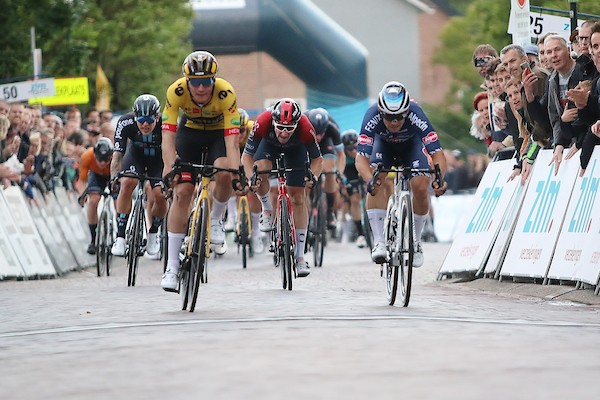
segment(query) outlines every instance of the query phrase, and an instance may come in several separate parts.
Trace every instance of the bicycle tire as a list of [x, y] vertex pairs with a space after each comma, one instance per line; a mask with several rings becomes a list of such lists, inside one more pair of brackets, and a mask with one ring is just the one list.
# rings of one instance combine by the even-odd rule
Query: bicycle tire
[[315, 267], [322, 267], [324, 254], [324, 248], [327, 242], [327, 212], [326, 197], [325, 193], [320, 193], [317, 204], [316, 227], [314, 238], [313, 259]]
[[284, 199], [281, 205], [281, 213], [279, 217], [281, 218], [281, 236], [280, 240], [282, 251], [282, 257], [283, 261], [281, 268], [283, 289], [292, 290], [292, 273], [293, 259], [294, 255], [292, 251], [293, 249], [293, 244], [291, 224], [287, 201]]
[[114, 219], [112, 211], [107, 212], [107, 221], [108, 225], [106, 239], [107, 237], [107, 246], [106, 269], [106, 275], [110, 277], [111, 271], [111, 265], [113, 256], [112, 253], [112, 247], [114, 243]]
[[401, 200], [401, 224], [399, 250], [400, 285], [400, 296], [403, 307], [407, 307], [409, 303], [411, 291], [414, 253], [414, 232], [413, 227], [414, 223], [413, 218], [412, 202], [409, 194], [405, 194]]
[[238, 237], [238, 246], [241, 246], [242, 256], [242, 266], [244, 269], [247, 268], [247, 257], [251, 254], [250, 249], [249, 237], [250, 233], [249, 218], [249, 209], [248, 202], [246, 197], [242, 197], [238, 200], [240, 201], [238, 216], [239, 220]]
[[103, 276], [106, 271], [107, 243], [106, 244], [107, 220], [107, 213], [104, 206], [97, 224], [96, 239], [96, 260], [97, 276], [99, 277]]
[[[207, 260], [207, 231], [209, 228], [208, 222], [209, 216], [209, 207], [207, 198], [203, 198], [201, 201], [195, 232], [193, 239], [192, 254], [190, 265], [190, 276], [194, 275], [192, 297], [189, 311], [193, 312], [195, 309], [200, 283], [205, 281], [205, 275]], [[193, 282], [190, 279], [190, 284]]]
[[386, 243], [389, 253], [389, 259], [383, 265], [384, 270], [383, 270], [386, 286], [386, 291], [388, 303], [390, 305], [394, 305], [396, 300], [398, 285], [398, 279], [399, 269], [396, 260], [397, 255], [394, 250], [398, 234], [398, 225], [397, 214], [395, 208], [391, 206], [388, 206], [386, 217], [384, 230]]
[[139, 227], [138, 219], [142, 217], [140, 212], [141, 204], [141, 199], [137, 199], [134, 204], [131, 216], [131, 220], [127, 237], [127, 254], [128, 276], [128, 286], [135, 286], [135, 277], [138, 258], [137, 237], [139, 233], [137, 228]]

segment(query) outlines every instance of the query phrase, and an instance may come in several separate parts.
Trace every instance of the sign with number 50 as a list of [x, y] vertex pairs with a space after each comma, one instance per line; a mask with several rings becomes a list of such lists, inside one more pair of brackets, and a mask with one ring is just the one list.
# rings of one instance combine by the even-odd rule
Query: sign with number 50
[[45, 79], [39, 79], [35, 80], [18, 82], [0, 85], [0, 98], [8, 102], [21, 102], [36, 97], [40, 97], [55, 96], [55, 91], [54, 78], [47, 78]]

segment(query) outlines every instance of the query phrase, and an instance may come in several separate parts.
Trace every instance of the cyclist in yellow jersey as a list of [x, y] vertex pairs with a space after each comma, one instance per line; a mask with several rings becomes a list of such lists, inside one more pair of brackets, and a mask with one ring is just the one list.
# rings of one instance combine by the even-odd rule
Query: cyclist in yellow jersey
[[[174, 82], [167, 90], [167, 100], [163, 111], [162, 140], [162, 149], [164, 165], [163, 175], [170, 177], [174, 161], [178, 156], [183, 162], [201, 163], [201, 148], [208, 148], [207, 163], [224, 168], [238, 168], [240, 160], [238, 137], [240, 130], [240, 117], [237, 107], [235, 91], [228, 81], [215, 77], [218, 67], [216, 58], [208, 51], [195, 51], [186, 57], [182, 66], [183, 77]], [[176, 181], [173, 200], [168, 217], [168, 259], [166, 271], [160, 284], [166, 291], [175, 291], [178, 282], [179, 264], [178, 253], [186, 233], [195, 180], [193, 170], [183, 168]], [[226, 250], [225, 235], [222, 224], [222, 217], [228, 200], [232, 193], [231, 174], [222, 172], [215, 175], [215, 187], [212, 193], [211, 224], [210, 240], [216, 254], [224, 254]], [[178, 122], [179, 109], [184, 113]]]

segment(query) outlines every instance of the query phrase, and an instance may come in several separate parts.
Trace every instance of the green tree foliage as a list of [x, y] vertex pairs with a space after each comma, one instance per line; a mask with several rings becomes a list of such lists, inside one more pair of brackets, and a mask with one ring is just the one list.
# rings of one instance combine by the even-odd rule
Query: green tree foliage
[[134, 98], [143, 93], [154, 93], [162, 100], [167, 87], [180, 72], [181, 62], [191, 50], [190, 35], [192, 28], [193, 13], [187, 0], [51, 0], [0, 0], [3, 12], [3, 34], [0, 38], [0, 78], [18, 80], [31, 75], [33, 70], [32, 62], [30, 28], [35, 27], [36, 47], [41, 48], [43, 56], [43, 74], [51, 77], [72, 76], [85, 76], [89, 78], [91, 101], [92, 106], [95, 98], [96, 65], [100, 63], [112, 88], [111, 108], [115, 110], [128, 110]]

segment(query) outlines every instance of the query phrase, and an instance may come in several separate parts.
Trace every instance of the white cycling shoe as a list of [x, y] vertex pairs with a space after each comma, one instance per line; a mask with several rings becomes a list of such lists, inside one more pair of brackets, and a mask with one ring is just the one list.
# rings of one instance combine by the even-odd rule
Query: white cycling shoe
[[423, 253], [422, 246], [421, 242], [415, 242], [414, 247], [413, 264], [413, 268], [418, 268], [422, 266], [424, 262], [424, 258]]
[[169, 267], [164, 274], [161, 281], [161, 287], [166, 291], [173, 292], [177, 292], [177, 287], [179, 282], [178, 269], [173, 268]]
[[382, 264], [386, 262], [388, 254], [387, 253], [386, 245], [382, 242], [376, 242], [371, 252], [372, 261], [378, 264]]
[[122, 257], [124, 257], [126, 252], [126, 243], [125, 238], [121, 237], [117, 237], [115, 242], [113, 244], [111, 250], [112, 255]]

